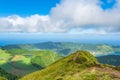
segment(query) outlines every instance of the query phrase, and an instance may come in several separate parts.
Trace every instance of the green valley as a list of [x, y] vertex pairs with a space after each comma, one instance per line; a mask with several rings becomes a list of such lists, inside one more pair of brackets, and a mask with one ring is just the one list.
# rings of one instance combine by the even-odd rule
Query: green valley
[[[7, 50], [11, 53], [12, 52], [13, 55], [14, 54], [19, 54], [17, 53], [21, 51], [21, 55], [24, 51], [25, 54], [25, 51], [27, 55], [26, 49], [27, 50], [29, 50], [29, 53], [33, 53], [30, 51], [37, 50], [50, 50], [54, 52], [61, 54], [59, 55], [67, 56], [72, 53], [78, 50], [86, 50], [90, 52], [94, 55], [96, 56], [101, 55], [106, 55], [117, 52], [120, 53], [120, 46], [111, 45], [105, 44], [95, 44], [85, 43], [65, 42], [42, 42], [44, 43], [29, 44], [21, 44], [11, 45], [7, 45], [0, 48]], [[21, 50], [22, 48], [22, 52]], [[11, 51], [13, 51], [15, 52], [13, 52]]]
[[[63, 80], [68, 78], [66, 77], [68, 76], [70, 77], [70, 74], [75, 73], [75, 76], [80, 75], [84, 76], [82, 77], [92, 76], [103, 76], [101, 75], [96, 75], [97, 72], [98, 74], [100, 69], [100, 71], [101, 71], [107, 68], [103, 68], [94, 66], [96, 65], [98, 66], [99, 62], [102, 63], [107, 64], [111, 64], [115, 66], [119, 66], [120, 64], [118, 61], [119, 57], [115, 56], [108, 57], [112, 53], [119, 55], [120, 52], [119, 51], [120, 47], [106, 44], [88, 44], [82, 43], [64, 42], [42, 42], [44, 43], [30, 44], [17, 44], [11, 45], [1, 46], [0, 53], [0, 68], [1, 68], [9, 74], [14, 75], [12, 76], [17, 76], [17, 78], [20, 78], [24, 76], [35, 72], [36, 74], [36, 71], [40, 72], [40, 76], [42, 75], [45, 73], [46, 77], [42, 78], [40, 77], [40, 79], [42, 79], [55, 80], [52, 78], [54, 77], [56, 79], [61, 80], [61, 77]], [[96, 73], [94, 74], [86, 74], [89, 73], [88, 69], [92, 70], [94, 68]], [[77, 50], [83, 50], [76, 55], [75, 51], [79, 51]], [[75, 62], [71, 59], [76, 56]], [[113, 68], [119, 70], [119, 67], [115, 67]], [[61, 76], [62, 75], [66, 75], [66, 76], [65, 78]], [[49, 72], [53, 72], [51, 74], [47, 75], [48, 74]], [[82, 73], [83, 73], [87, 75], [82, 75]], [[76, 73], [76, 71], [79, 72], [81, 73]], [[52, 65], [56, 66], [57, 67], [54, 67]], [[103, 66], [104, 65], [99, 65], [99, 66]], [[46, 72], [43, 71], [46, 70], [47, 70]], [[103, 74], [105, 73], [101, 73], [99, 74]], [[106, 74], [105, 72], [106, 76], [109, 76]], [[85, 79], [81, 78], [81, 80], [83, 79], [83, 80]], [[52, 68], [50, 68], [51, 66], [53, 67]], [[96, 58], [93, 57], [95, 56]], [[61, 70], [60, 72], [58, 71]], [[49, 76], [54, 76], [51, 77]], [[48, 72], [47, 74], [46, 73], [47, 72]], [[79, 76], [78, 78], [80, 78]], [[9, 78], [7, 79], [9, 80]], [[118, 53], [115, 53], [116, 52]], [[72, 54], [73, 53], [75, 54]], [[81, 64], [78, 64], [79, 63]], [[67, 71], [69, 72], [66, 72]], [[1, 78], [2, 80], [2, 77]]]
[[0, 49], [0, 67], [4, 69], [7, 72], [11, 74], [15, 75], [19, 77], [23, 76], [27, 74], [41, 69], [44, 68], [57, 60], [61, 58], [61, 56], [54, 52], [46, 50], [32, 50], [18, 49], [4, 50]]

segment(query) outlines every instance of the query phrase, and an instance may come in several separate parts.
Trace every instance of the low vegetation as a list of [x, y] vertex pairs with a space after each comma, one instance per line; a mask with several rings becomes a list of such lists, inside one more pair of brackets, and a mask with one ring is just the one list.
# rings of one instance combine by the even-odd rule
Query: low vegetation
[[61, 56], [56, 53], [52, 51], [46, 50], [32, 50], [18, 49], [14, 49], [4, 50], [0, 49], [0, 67], [9, 73], [17, 76], [20, 77], [33, 72], [44, 68], [57, 60], [61, 58]]
[[28, 79], [35, 80], [119, 80], [120, 78], [120, 72], [108, 66], [106, 66], [102, 67], [102, 65], [98, 63], [98, 62], [95, 57], [88, 52], [86, 51], [78, 51], [74, 53], [69, 56], [59, 60], [56, 62], [52, 64], [46, 68], [40, 71], [35, 72], [26, 76], [21, 79], [22, 80], [30, 80]]
[[42, 51], [38, 51], [40, 52], [35, 54], [39, 54], [35, 56], [31, 59], [31, 63], [40, 67], [41, 68], [43, 68], [53, 63], [63, 57], [61, 57], [61, 56], [52, 51], [49, 51], [46, 50]]
[[99, 62], [103, 64], [107, 64], [111, 65], [118, 66], [120, 65], [120, 56], [118, 55], [105, 55], [107, 56], [102, 56], [96, 57]]
[[[21, 77], [24, 77], [20, 79], [23, 80], [120, 80], [120, 69], [119, 64], [120, 66], [119, 60], [120, 46], [116, 46], [104, 44], [86, 44], [67, 42], [43, 42], [45, 43], [31, 44], [25, 44], [13, 45], [9, 45], [1, 47], [0, 52], [0, 67], [3, 73], [0, 72], [0, 80], [16, 80]], [[117, 50], [117, 56], [108, 56], [112, 53], [115, 53]], [[76, 50], [86, 50], [84, 51], [78, 51]], [[76, 51], [78, 52], [72, 53], [75, 51]], [[91, 52], [92, 52], [92, 54], [88, 53]], [[100, 63], [104, 63], [105, 64], [100, 64]], [[93, 56], [97, 56], [96, 58]], [[110, 64], [112, 65], [107, 65]]]
[[1, 68], [0, 69], [0, 80], [8, 80], [6, 79], [11, 80], [17, 80], [19, 78], [16, 76], [11, 74], [6, 72], [6, 71]]

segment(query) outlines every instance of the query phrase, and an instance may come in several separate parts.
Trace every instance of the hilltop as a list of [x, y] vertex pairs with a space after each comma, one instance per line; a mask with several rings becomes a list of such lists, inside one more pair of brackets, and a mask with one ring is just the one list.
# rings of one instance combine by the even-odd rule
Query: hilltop
[[56, 62], [52, 64], [46, 68], [40, 71], [35, 72], [31, 74], [25, 76], [20, 80], [30, 80], [28, 79], [33, 80], [120, 80], [120, 72], [114, 69], [112, 68], [114, 67], [104, 66], [101, 64], [99, 64], [95, 57], [93, 55], [86, 51], [78, 51], [74, 53], [69, 56], [59, 60]]

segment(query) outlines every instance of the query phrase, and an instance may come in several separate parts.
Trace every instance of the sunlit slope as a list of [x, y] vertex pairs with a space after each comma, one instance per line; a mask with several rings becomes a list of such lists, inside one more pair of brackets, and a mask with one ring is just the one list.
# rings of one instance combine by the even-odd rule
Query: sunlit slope
[[103, 66], [97, 62], [96, 58], [88, 52], [86, 51], [78, 51], [74, 53], [69, 56], [58, 61], [44, 69], [40, 71], [35, 72], [31, 74], [27, 75], [20, 80], [120, 80], [120, 72], [112, 69], [112, 68], [105, 66]]
[[60, 55], [52, 51], [47, 50], [43, 50], [43, 51], [36, 52], [37, 56], [36, 54], [33, 58], [32, 56], [31, 63], [33, 64], [37, 66], [37, 65], [42, 68], [43, 68], [53, 63], [63, 57], [60, 56]]
[[12, 74], [20, 77], [33, 72], [44, 68], [53, 63], [57, 60], [61, 58], [61, 56], [56, 53], [52, 51], [46, 50], [33, 50], [17, 49], [10, 49], [9, 51], [0, 49], [0, 67], [2, 68], [9, 73], [11, 73]]

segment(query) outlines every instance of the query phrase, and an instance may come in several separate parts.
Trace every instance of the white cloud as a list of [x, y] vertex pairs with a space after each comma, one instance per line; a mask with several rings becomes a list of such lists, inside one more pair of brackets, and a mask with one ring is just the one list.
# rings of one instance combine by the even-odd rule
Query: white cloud
[[45, 30], [41, 28], [46, 24], [46, 25], [48, 24], [44, 23], [49, 21], [49, 16], [45, 15], [47, 16], [42, 16], [35, 14], [37, 15], [33, 15], [28, 17], [21, 17], [17, 15], [7, 16], [9, 17], [0, 18], [0, 23], [1, 21], [0, 26], [1, 24], [0, 31], [3, 32], [1, 31], [5, 32], [3, 31], [12, 32], [12, 29], [14, 33], [14, 31], [17, 32], [34, 32], [43, 31]]
[[[51, 13], [48, 15], [42, 16], [37, 14], [27, 17], [21, 17], [17, 15], [14, 15], [6, 17], [0, 18], [0, 32], [43, 32], [41, 33], [48, 32], [46, 33], [53, 32], [69, 32], [73, 31], [75, 32], [77, 31], [81, 33], [85, 33], [97, 32], [102, 34], [103, 33], [109, 33], [114, 32], [112, 33], [119, 32], [120, 32], [120, 0], [117, 0], [117, 2], [115, 6], [111, 9], [103, 10], [100, 5], [101, 4], [100, 0], [62, 0], [60, 4], [57, 4], [57, 6], [51, 9]], [[108, 2], [110, 1], [112, 0], [108, 0]]]
[[114, 31], [114, 30], [119, 28], [120, 26], [120, 22], [119, 24], [120, 18], [120, 13], [119, 15], [120, 11], [120, 4], [117, 4], [113, 9], [103, 10], [99, 4], [100, 4], [99, 0], [63, 0], [63, 2], [56, 7], [52, 9], [52, 13], [51, 13], [54, 18], [54, 15], [57, 21], [58, 19], [58, 23], [61, 19], [64, 23], [65, 24], [69, 24], [65, 27], [69, 29], [77, 27], [77, 28], [88, 29], [101, 30], [109, 32], [110, 31]]

